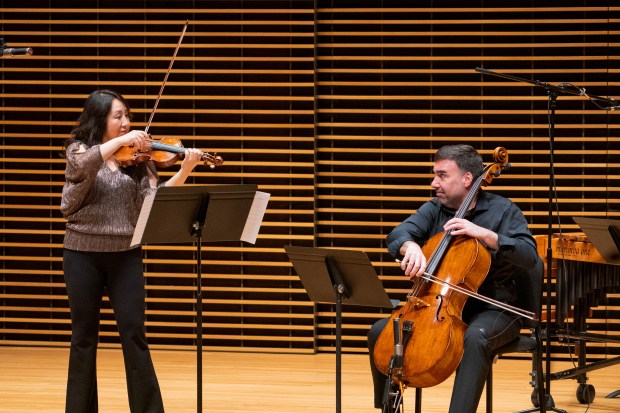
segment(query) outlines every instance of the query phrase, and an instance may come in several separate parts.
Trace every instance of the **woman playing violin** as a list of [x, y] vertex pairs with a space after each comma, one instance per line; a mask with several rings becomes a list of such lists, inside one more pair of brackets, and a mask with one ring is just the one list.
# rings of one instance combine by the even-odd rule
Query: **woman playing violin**
[[154, 166], [149, 161], [125, 168], [119, 167], [112, 155], [121, 147], [132, 146], [144, 149], [149, 146], [149, 136], [143, 131], [130, 129], [130, 109], [125, 99], [118, 93], [108, 90], [97, 90], [88, 97], [82, 112], [65, 145], [66, 170], [60, 210], [67, 220], [64, 242], [63, 267], [71, 314], [72, 329], [65, 411], [73, 413], [90, 413], [98, 411], [96, 364], [100, 310], [104, 289], [108, 295], [115, 317], [123, 348], [130, 412], [163, 412], [164, 408], [145, 333], [145, 296], [141, 252], [140, 248], [130, 248], [131, 239], [144, 198], [162, 185], [171, 186], [182, 185], [198, 163], [202, 163], [201, 152], [196, 149], [187, 149], [179, 171], [165, 183], [161, 181]]
[[[470, 191], [472, 184], [483, 171], [483, 160], [473, 147], [465, 144], [441, 147], [435, 155], [434, 178], [431, 184], [436, 193], [436, 197], [422, 205], [416, 212], [391, 231], [386, 240], [390, 254], [401, 260], [401, 268], [410, 279], [423, 276], [427, 266], [427, 260], [421, 248], [431, 237], [444, 231], [452, 231], [452, 236], [467, 236], [479, 240], [491, 253], [491, 264], [488, 274], [478, 290], [480, 294], [508, 304], [515, 304], [516, 294], [511, 275], [515, 267], [533, 268], [538, 259], [535, 241], [529, 231], [527, 222], [520, 209], [508, 199], [485, 191], [480, 191], [469, 206], [468, 211], [462, 219], [454, 218], [455, 210], [459, 208]], [[492, 350], [510, 342], [518, 335], [522, 325], [520, 318], [483, 301], [468, 299], [464, 307], [462, 318], [468, 325], [464, 339], [464, 353], [456, 373], [449, 411], [453, 413], [467, 413], [476, 411], [490, 366]], [[374, 324], [368, 334], [372, 373], [375, 391], [375, 407], [381, 408], [384, 386], [386, 378], [376, 367], [373, 358], [373, 352], [377, 338], [390, 319], [386, 318]]]

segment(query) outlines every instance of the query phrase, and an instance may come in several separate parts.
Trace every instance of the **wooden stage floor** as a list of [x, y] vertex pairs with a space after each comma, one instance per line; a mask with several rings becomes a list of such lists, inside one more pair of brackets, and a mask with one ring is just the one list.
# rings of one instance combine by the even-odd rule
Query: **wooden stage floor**
[[[301, 355], [249, 353], [205, 352], [203, 358], [203, 412], [310, 413], [335, 412], [335, 354]], [[0, 347], [0, 413], [63, 412], [68, 350], [63, 348], [19, 347]], [[167, 412], [172, 413], [196, 412], [196, 354], [191, 351], [171, 351], [157, 350], [152, 352]], [[570, 413], [583, 412], [596, 413], [620, 411], [620, 398], [606, 400], [605, 395], [620, 388], [620, 365], [590, 372], [589, 383], [595, 386], [597, 395], [590, 407], [578, 403], [575, 396], [576, 380], [553, 381], [551, 388], [556, 405]], [[530, 362], [526, 360], [502, 360], [494, 366], [494, 412], [511, 412], [531, 407], [529, 379]], [[372, 408], [372, 391], [367, 355], [344, 354], [342, 370], [342, 413], [375, 413], [380, 411]], [[128, 412], [122, 356], [119, 349], [100, 349], [98, 365], [100, 413]], [[452, 378], [423, 392], [423, 413], [446, 412], [451, 392]], [[406, 413], [414, 413], [414, 389], [408, 389], [405, 393]], [[552, 371], [566, 368], [567, 363], [553, 363]], [[478, 412], [485, 412], [484, 393]]]

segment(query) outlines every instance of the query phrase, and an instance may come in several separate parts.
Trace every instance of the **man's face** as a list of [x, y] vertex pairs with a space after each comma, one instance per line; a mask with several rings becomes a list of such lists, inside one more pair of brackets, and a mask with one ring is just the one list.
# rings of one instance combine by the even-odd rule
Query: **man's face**
[[431, 184], [436, 193], [436, 195], [442, 205], [454, 209], [458, 209], [467, 195], [472, 182], [472, 176], [470, 172], [465, 173], [458, 168], [456, 162], [449, 160], [441, 160], [435, 163], [433, 170], [435, 176]]

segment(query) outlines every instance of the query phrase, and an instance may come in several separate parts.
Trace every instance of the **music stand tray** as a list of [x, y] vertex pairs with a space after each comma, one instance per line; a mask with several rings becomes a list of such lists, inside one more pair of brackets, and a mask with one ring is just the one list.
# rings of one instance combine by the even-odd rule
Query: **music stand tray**
[[[334, 288], [336, 282], [344, 283], [348, 293], [343, 295], [342, 304], [391, 308], [395, 306], [387, 295], [367, 255], [363, 251], [318, 248], [294, 246], [289, 245], [284, 248], [312, 301], [328, 303], [336, 303], [337, 293]], [[340, 275], [342, 279], [331, 279]], [[335, 270], [336, 274], [329, 274]], [[327, 261], [332, 261], [331, 265]]]
[[[131, 245], [148, 244], [171, 244], [195, 242], [198, 235], [206, 242], [233, 241], [240, 241], [253, 203], [257, 193], [257, 185], [189, 186], [161, 187], [153, 194], [146, 197], [135, 230]], [[196, 221], [200, 221], [201, 228], [195, 228]]]
[[590, 241], [608, 264], [620, 265], [620, 220], [614, 220], [603, 218], [577, 217], [573, 217], [573, 219], [587, 236]]
[[284, 248], [311, 300], [315, 302], [336, 303], [336, 412], [340, 413], [341, 409], [341, 340], [342, 304], [391, 308], [398, 304], [398, 300], [391, 301], [387, 295], [367, 255], [363, 251], [330, 249], [293, 246], [284, 246]]

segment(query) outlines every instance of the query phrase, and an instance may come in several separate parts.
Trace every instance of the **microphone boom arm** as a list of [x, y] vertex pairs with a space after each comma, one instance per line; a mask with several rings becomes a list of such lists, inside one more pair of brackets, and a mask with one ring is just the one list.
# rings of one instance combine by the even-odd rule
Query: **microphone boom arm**
[[[594, 95], [586, 93], [586, 89], [578, 87], [568, 83], [561, 83], [557, 85], [552, 85], [548, 83], [536, 80], [534, 81], [505, 74], [495, 72], [484, 68], [476, 67], [474, 71], [484, 74], [491, 75], [519, 82], [528, 83], [543, 88], [548, 91], [549, 94], [559, 95], [560, 94], [569, 94], [579, 96], [585, 96], [600, 109], [609, 111], [620, 110], [620, 106], [617, 106], [617, 100], [613, 98]], [[606, 107], [599, 105], [599, 101], [605, 102], [607, 106]]]

